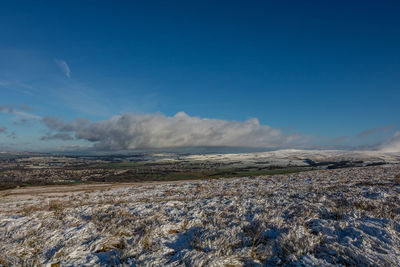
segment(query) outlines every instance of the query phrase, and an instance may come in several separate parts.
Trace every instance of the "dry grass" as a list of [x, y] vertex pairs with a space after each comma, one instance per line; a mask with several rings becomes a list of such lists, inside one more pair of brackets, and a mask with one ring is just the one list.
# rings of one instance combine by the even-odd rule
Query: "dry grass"
[[400, 184], [400, 174], [398, 174], [395, 176], [394, 183], [396, 184]]
[[[169, 185], [134, 187], [71, 195], [66, 194], [56, 198], [25, 201], [15, 208], [20, 216], [0, 212], [0, 250], [9, 252], [0, 259], [6, 264], [19, 265], [26, 263], [41, 265], [48, 261], [74, 265], [87, 265], [89, 260], [98, 260], [101, 255], [108, 255], [102, 265], [145, 265], [149, 263], [156, 265], [188, 265], [193, 266], [216, 265], [290, 265], [300, 264], [309, 265], [310, 261], [319, 261], [317, 265], [327, 263], [349, 265], [389, 265], [399, 258], [400, 236], [400, 214], [399, 187], [393, 178], [399, 171], [399, 166], [392, 166], [315, 172], [265, 177], [207, 181]], [[18, 254], [22, 249], [26, 253]]]

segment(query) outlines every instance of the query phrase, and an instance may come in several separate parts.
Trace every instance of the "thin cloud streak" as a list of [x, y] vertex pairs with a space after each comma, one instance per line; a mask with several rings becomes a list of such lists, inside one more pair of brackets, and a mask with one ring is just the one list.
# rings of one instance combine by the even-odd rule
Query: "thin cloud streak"
[[42, 117], [31, 113], [27, 111], [30, 111], [30, 107], [25, 105], [20, 106], [10, 105], [0, 105], [0, 112], [10, 114], [15, 116], [14, 121], [15, 124], [23, 124], [28, 123], [34, 121], [41, 121]]
[[55, 62], [63, 73], [64, 73], [66, 77], [70, 79], [71, 77], [71, 73], [70, 68], [66, 61], [65, 61], [61, 59], [55, 59]]
[[48, 133], [48, 134], [42, 137], [41, 138], [42, 141], [53, 140], [64, 140], [62, 141], [72, 140], [74, 139], [70, 134], [66, 133], [60, 133], [52, 134]]
[[378, 127], [371, 129], [366, 130], [362, 132], [357, 135], [357, 138], [362, 139], [360, 138], [365, 138], [375, 134], [382, 133], [382, 132], [387, 133], [392, 130], [393, 130], [395, 126], [393, 125], [388, 125], [385, 127]]

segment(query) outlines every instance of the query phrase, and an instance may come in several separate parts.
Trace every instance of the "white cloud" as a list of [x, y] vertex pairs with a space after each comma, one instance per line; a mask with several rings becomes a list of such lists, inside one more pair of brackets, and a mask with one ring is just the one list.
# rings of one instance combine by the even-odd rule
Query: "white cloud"
[[154, 148], [181, 147], [210, 146], [266, 147], [276, 148], [285, 146], [295, 141], [299, 138], [299, 134], [285, 134], [278, 129], [265, 125], [261, 125], [257, 119], [250, 119], [244, 122], [202, 118], [190, 116], [183, 112], [179, 112], [174, 116], [166, 116], [162, 114], [126, 114], [114, 116], [107, 120], [97, 122], [93, 122], [83, 119], [78, 119], [68, 123], [47, 117], [43, 118], [43, 121], [49, 129], [55, 132], [65, 132], [74, 133], [76, 139], [88, 140], [95, 143], [95, 148], [112, 150], [129, 149]]
[[66, 61], [59, 59], [55, 59], [55, 62], [63, 73], [67, 76], [65, 77], [71, 78], [71, 72], [69, 67]]

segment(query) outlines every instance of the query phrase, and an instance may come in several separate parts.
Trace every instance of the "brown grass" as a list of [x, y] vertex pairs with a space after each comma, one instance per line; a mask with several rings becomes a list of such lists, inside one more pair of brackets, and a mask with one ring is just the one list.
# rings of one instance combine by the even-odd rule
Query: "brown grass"
[[397, 176], [396, 174], [394, 181], [396, 184], [400, 184], [400, 174], [398, 174]]
[[168, 232], [168, 234], [175, 234], [181, 232], [179, 230], [175, 229], [170, 229]]
[[0, 254], [0, 265], [5, 267], [10, 266], [10, 264], [9, 266]]
[[126, 241], [122, 238], [120, 239], [108, 240], [108, 241], [103, 244], [102, 244], [100, 248], [96, 250], [96, 253], [101, 252], [105, 252], [116, 249], [122, 250], [123, 249], [126, 247], [125, 242]]

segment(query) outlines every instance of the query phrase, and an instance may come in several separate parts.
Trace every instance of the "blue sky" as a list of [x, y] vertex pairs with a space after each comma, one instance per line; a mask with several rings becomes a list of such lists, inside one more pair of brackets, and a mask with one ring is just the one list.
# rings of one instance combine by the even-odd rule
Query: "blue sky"
[[[243, 123], [257, 117], [259, 126], [250, 126], [249, 139], [260, 140], [260, 146], [270, 146], [275, 142], [277, 147], [353, 147], [375, 145], [391, 138], [398, 131], [400, 124], [400, 5], [398, 1], [124, 1], [2, 1], [0, 9], [0, 104], [4, 106], [0, 114], [0, 149], [48, 150], [77, 145], [90, 146], [104, 141], [109, 128], [100, 134], [91, 129], [90, 136], [73, 127], [61, 129], [44, 123], [42, 118], [50, 117], [69, 125], [78, 118], [88, 119], [85, 129], [100, 121], [107, 122], [121, 114], [159, 115], [160, 124], [146, 124], [152, 142], [137, 142], [145, 132], [136, 132], [138, 124], [154, 118], [128, 117], [124, 130], [133, 131], [115, 146], [109, 144], [103, 148], [139, 148], [153, 145], [155, 138], [167, 138], [155, 131], [167, 131], [169, 137], [175, 124], [174, 115], [183, 111], [189, 116], [177, 129], [187, 129], [200, 118], [218, 119], [218, 136], [225, 136], [225, 124], [235, 121]], [[245, 133], [241, 132], [230, 139], [212, 139], [216, 145], [249, 145], [243, 141]], [[158, 146], [175, 144], [192, 145], [193, 133], [180, 137], [186, 141], [156, 142]], [[270, 132], [264, 125], [279, 130], [283, 138], [270, 142]], [[46, 138], [58, 133], [67, 134], [72, 138]], [[216, 126], [208, 123], [202, 126], [212, 132]], [[156, 127], [167, 121], [161, 130]], [[120, 127], [111, 123], [106, 127]]]

